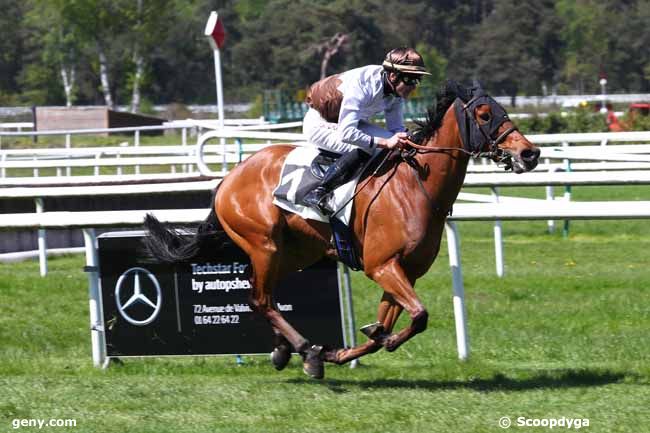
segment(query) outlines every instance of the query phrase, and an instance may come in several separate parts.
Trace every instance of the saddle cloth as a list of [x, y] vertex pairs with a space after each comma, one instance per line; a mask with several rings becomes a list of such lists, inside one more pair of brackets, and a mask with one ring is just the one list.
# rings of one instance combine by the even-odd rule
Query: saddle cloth
[[[318, 184], [320, 179], [315, 176], [311, 168], [312, 162], [321, 152], [317, 147], [297, 147], [288, 154], [284, 163], [279, 184], [274, 191], [274, 203], [281, 208], [307, 219], [329, 222], [329, 218], [322, 214], [319, 210], [299, 204], [304, 196]], [[346, 207], [335, 215], [345, 226], [349, 224], [354, 200], [350, 200], [354, 193], [356, 186], [361, 175], [361, 170], [352, 180], [335, 189], [333, 196], [329, 202], [335, 211], [339, 211], [342, 206]]]

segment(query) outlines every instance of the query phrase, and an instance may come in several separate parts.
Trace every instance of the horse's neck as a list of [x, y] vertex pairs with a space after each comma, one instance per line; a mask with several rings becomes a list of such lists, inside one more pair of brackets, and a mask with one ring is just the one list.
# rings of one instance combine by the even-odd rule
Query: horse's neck
[[418, 159], [421, 165], [429, 168], [427, 176], [423, 180], [424, 187], [440, 209], [448, 211], [456, 199], [465, 178], [469, 158], [463, 151], [463, 146], [452, 105], [445, 117], [441, 126], [426, 144], [427, 148], [458, 149], [460, 150], [443, 150], [439, 152], [432, 152], [419, 155]]

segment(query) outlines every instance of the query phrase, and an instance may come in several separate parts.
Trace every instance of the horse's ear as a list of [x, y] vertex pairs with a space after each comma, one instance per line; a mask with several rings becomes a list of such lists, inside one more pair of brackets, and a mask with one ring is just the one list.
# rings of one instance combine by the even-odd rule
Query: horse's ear
[[470, 99], [468, 89], [463, 86], [457, 82], [453, 80], [447, 80], [445, 84], [444, 91], [445, 94], [453, 94], [457, 97], [466, 102]]
[[472, 96], [476, 96], [487, 95], [487, 93], [484, 89], [482, 84], [478, 79], [474, 79], [473, 81], [472, 90]]

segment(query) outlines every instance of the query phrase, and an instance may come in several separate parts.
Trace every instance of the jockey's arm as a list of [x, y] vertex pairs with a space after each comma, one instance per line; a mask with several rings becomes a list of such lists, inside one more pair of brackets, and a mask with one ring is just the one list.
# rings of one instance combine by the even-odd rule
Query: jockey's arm
[[362, 108], [369, 98], [362, 89], [354, 89], [357, 91], [348, 91], [343, 99], [339, 116], [338, 128], [341, 141], [358, 146], [370, 152], [377, 147], [392, 149], [406, 143], [404, 141], [407, 137], [403, 123], [402, 106], [401, 100], [395, 100], [391, 106], [386, 109], [385, 113], [387, 128], [393, 135], [388, 137], [374, 136], [368, 134], [359, 128], [360, 123], [366, 120], [361, 118]]

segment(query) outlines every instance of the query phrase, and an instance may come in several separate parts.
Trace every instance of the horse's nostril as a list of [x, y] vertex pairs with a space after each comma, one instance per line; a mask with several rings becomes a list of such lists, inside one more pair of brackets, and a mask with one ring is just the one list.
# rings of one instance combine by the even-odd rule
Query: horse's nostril
[[527, 161], [531, 161], [535, 160], [539, 157], [540, 153], [540, 149], [534, 148], [536, 149], [527, 149], [523, 150], [520, 154], [521, 159]]

